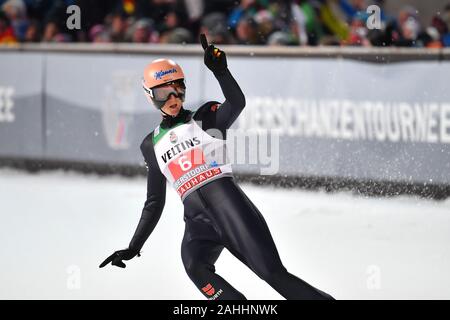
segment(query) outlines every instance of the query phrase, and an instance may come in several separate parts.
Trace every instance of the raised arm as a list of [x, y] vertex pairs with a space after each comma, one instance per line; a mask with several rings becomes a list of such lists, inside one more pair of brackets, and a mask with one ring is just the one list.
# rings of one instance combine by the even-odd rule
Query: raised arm
[[220, 105], [216, 112], [216, 124], [219, 129], [228, 129], [232, 125], [244, 108], [246, 103], [244, 95], [236, 81], [228, 69], [220, 73], [213, 73], [218, 81], [223, 93], [225, 97], [225, 101]]
[[214, 117], [214, 122], [208, 121], [206, 122], [213, 124], [207, 127], [213, 126], [223, 131], [223, 132], [230, 127], [237, 118], [244, 108], [246, 103], [244, 94], [229, 70], [227, 64], [226, 53], [212, 45], [208, 45], [206, 38], [203, 34], [200, 40], [205, 51], [204, 56], [205, 65], [211, 70], [218, 81], [225, 98], [224, 102], [216, 107], [210, 108], [198, 113], [202, 118], [209, 118]]

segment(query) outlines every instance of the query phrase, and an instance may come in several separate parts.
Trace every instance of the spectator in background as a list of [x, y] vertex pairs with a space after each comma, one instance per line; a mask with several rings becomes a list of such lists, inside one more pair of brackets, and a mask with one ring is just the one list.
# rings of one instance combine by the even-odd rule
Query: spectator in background
[[105, 27], [103, 25], [99, 24], [95, 25], [89, 30], [89, 40], [92, 42], [94, 42], [95, 38], [100, 34], [105, 31]]
[[[320, 10], [316, 7], [321, 5], [318, 1], [300, 0], [295, 0], [292, 6], [298, 6], [302, 13], [305, 19], [304, 24], [304, 28], [305, 26], [309, 45], [317, 45], [322, 37], [324, 32], [323, 31], [322, 25], [318, 16], [317, 13]], [[294, 11], [294, 17], [296, 15]]]
[[24, 42], [29, 42], [33, 43], [40, 42], [41, 40], [41, 33], [42, 35], [41, 27], [40, 23], [36, 20], [31, 20], [29, 23], [28, 27], [25, 34]]
[[450, 3], [448, 4], [447, 4], [442, 15], [443, 15], [443, 21], [446, 23], [447, 27], [447, 31], [450, 32]]
[[40, 22], [45, 21], [47, 18], [48, 13], [52, 11], [52, 7], [56, 5], [58, 1], [52, 0], [41, 0], [37, 1], [33, 0], [25, 0], [25, 2], [27, 9], [27, 14], [30, 19], [33, 19]]
[[297, 43], [301, 45], [306, 45], [309, 43], [306, 25], [307, 21], [307, 17], [305, 13], [295, 0], [291, 4], [291, 13], [292, 17], [291, 26], [291, 30], [295, 38]]
[[398, 24], [400, 27], [405, 23], [411, 18], [413, 19], [417, 19], [418, 18], [417, 15], [418, 11], [413, 7], [409, 5], [402, 7], [399, 12], [397, 17], [398, 23]]
[[52, 41], [54, 42], [61, 43], [65, 43], [72, 42], [72, 39], [70, 35], [66, 33], [58, 33], [53, 37]]
[[295, 18], [292, 12], [292, 0], [280, 0], [276, 1], [272, 1], [267, 4], [264, 9], [268, 10], [272, 14], [273, 22], [273, 30], [283, 31], [288, 33], [292, 23]]
[[237, 27], [238, 22], [245, 16], [250, 17], [254, 15], [256, 13], [257, 9], [257, 0], [241, 0], [238, 6], [234, 8], [228, 18], [228, 25], [231, 29], [235, 30]]
[[352, 17], [352, 21], [350, 27], [349, 35], [347, 39], [342, 42], [346, 45], [357, 46], [364, 46], [366, 47], [371, 45], [371, 44], [368, 38], [368, 30], [366, 27], [367, 16], [363, 14], [357, 14]]
[[402, 47], [410, 47], [417, 46], [416, 42], [418, 38], [421, 28], [417, 15], [417, 10], [410, 6], [404, 6], [400, 11], [398, 17], [399, 34], [397, 39], [394, 41], [394, 45]]
[[52, 42], [55, 36], [59, 33], [59, 29], [56, 22], [48, 22], [45, 26], [45, 27], [42, 39], [43, 42]]
[[184, 0], [184, 6], [186, 7], [186, 11], [188, 16], [189, 21], [194, 21], [199, 20], [202, 15], [203, 15], [204, 9], [204, 1], [202, 0]]
[[10, 22], [10, 24], [14, 30], [14, 34], [18, 41], [24, 41], [26, 31], [28, 27], [27, 13], [27, 9], [23, 0], [9, 0], [4, 2], [1, 9], [5, 14], [8, 18]]
[[1, 11], [0, 12], [0, 44], [12, 44], [17, 43], [17, 40], [14, 34], [14, 31], [7, 16]]
[[153, 28], [153, 21], [150, 19], [146, 18], [142, 18], [137, 21], [136, 21], [132, 27], [132, 42], [137, 43], [153, 43], [158, 42], [158, 38]]
[[198, 34], [199, 32], [201, 18], [203, 15], [205, 6], [203, 0], [184, 0], [184, 2], [187, 12], [188, 26], [191, 33], [192, 34]]
[[371, 45], [374, 46], [382, 47], [391, 46], [393, 42], [394, 38], [394, 33], [396, 29], [396, 22], [393, 20], [389, 21], [386, 21], [386, 23], [382, 24], [382, 28], [380, 30], [376, 29], [369, 30], [367, 36], [368, 39]]
[[219, 12], [223, 14], [228, 17], [233, 9], [240, 4], [243, 0], [197, 0], [199, 1], [203, 1], [204, 9], [204, 14], [205, 16], [211, 13]]
[[76, 38], [72, 37], [71, 31], [66, 28], [66, 16], [67, 18], [66, 9], [66, 2], [61, 0], [56, 0], [49, 11], [46, 16], [46, 21], [43, 28], [42, 42], [71, 42]]
[[267, 45], [272, 46], [287, 46], [292, 44], [292, 40], [291, 36], [287, 33], [282, 31], [276, 31], [271, 34], [270, 35], [267, 40]]
[[202, 20], [200, 29], [200, 33], [204, 33], [207, 37], [211, 43], [218, 44], [231, 44], [235, 42], [228, 28], [227, 23], [227, 19], [225, 15], [217, 12], [218, 13], [211, 13], [205, 16]]
[[[443, 12], [439, 12], [432, 18], [431, 25], [425, 29], [426, 30], [419, 34], [418, 41], [419, 46], [431, 48], [441, 48], [446, 45], [446, 36], [449, 32], [450, 24], [447, 24], [445, 20], [449, 20], [447, 21], [450, 22], [450, 4], [444, 8]], [[450, 43], [450, 36], [447, 41], [447, 47]]]
[[432, 18], [432, 21], [431, 26], [435, 28], [439, 33], [442, 36], [448, 33], [449, 30], [446, 22], [442, 19], [442, 15], [439, 13]]
[[327, 33], [335, 38], [340, 41], [344, 41], [349, 38], [349, 26], [343, 21], [338, 18], [332, 8], [332, 0], [318, 0], [320, 4], [318, 7], [318, 15], [323, 25], [324, 29], [324, 35]]
[[172, 30], [164, 33], [160, 38], [160, 43], [177, 44], [185, 44], [194, 42], [193, 36], [192, 35], [190, 31], [184, 28], [176, 28]]
[[262, 43], [266, 43], [268, 38], [272, 32], [276, 31], [274, 25], [275, 19], [273, 15], [270, 11], [266, 9], [262, 9], [257, 12], [254, 16], [254, 18], [258, 26], [258, 32], [259, 41]]
[[[136, 18], [149, 18], [155, 22], [154, 27], [156, 32], [163, 32], [167, 30], [168, 24], [174, 28], [179, 27], [186, 27], [188, 19], [187, 15], [187, 11], [183, 0], [136, 0]], [[169, 21], [166, 21], [168, 17]], [[176, 26], [172, 26], [175, 24], [176, 22]]]
[[446, 7], [445, 11], [444, 20], [446, 22], [447, 26], [447, 33], [442, 36], [442, 41], [444, 46], [446, 47], [450, 47], [450, 4]]
[[173, 10], [169, 10], [159, 25], [158, 29], [161, 37], [165, 42], [174, 30], [178, 28], [182, 28], [181, 23], [179, 19], [179, 14], [174, 8]]
[[99, 24], [94, 26], [93, 26], [89, 32], [89, 37], [92, 43], [107, 43], [111, 42], [111, 38], [110, 34], [108, 30], [104, 25]]
[[111, 42], [126, 42], [126, 32], [129, 26], [127, 19], [127, 14], [119, 9], [119, 10], [109, 15], [105, 19], [105, 24], [107, 27], [107, 32], [109, 35]]
[[361, 15], [365, 14], [368, 6], [368, 4], [366, 0], [338, 0], [340, 8], [345, 15], [346, 16], [346, 20], [350, 22], [351, 21], [358, 16], [361, 17]]
[[433, 48], [442, 48], [443, 46], [439, 32], [436, 28], [429, 26], [431, 27], [427, 27], [425, 31], [420, 34], [417, 41], [418, 42], [418, 46], [422, 47]]
[[[98, 24], [104, 24], [108, 13], [115, 11], [118, 7], [120, 1], [123, 5], [122, 0], [107, 1], [91, 0], [74, 0], [74, 4], [79, 6], [82, 13], [81, 24], [81, 31], [71, 31], [76, 34], [74, 36], [78, 41], [87, 42], [89, 41], [89, 35], [88, 33], [92, 27]], [[56, 12], [46, 19], [60, 22], [59, 29], [65, 29], [65, 23], [67, 16], [66, 12], [67, 4], [62, 0], [54, 0], [60, 4], [53, 10]], [[69, 32], [68, 30], [64, 30], [65, 32]]]
[[266, 43], [269, 45], [306, 45], [308, 42], [308, 37], [306, 31], [306, 17], [300, 7], [291, 0], [285, 0], [281, 1], [273, 1], [268, 3], [265, 8], [260, 10], [255, 14], [255, 18], [259, 25], [259, 35], [262, 39], [266, 39]]
[[450, 47], [450, 3], [444, 8], [443, 12], [433, 17], [432, 23], [432, 27], [437, 28], [435, 29], [439, 32], [441, 43], [442, 41], [442, 45], [446, 47]]
[[[35, 42], [42, 41], [118, 42], [161, 43], [188, 43], [196, 41], [200, 32], [206, 33], [213, 43], [219, 44], [280, 45], [301, 45], [406, 46], [433, 47], [450, 46], [450, 4], [435, 15], [429, 25], [420, 26], [417, 10], [410, 6], [403, 7], [395, 18], [387, 16], [383, 10], [384, 0], [190, 0], [112, 0], [108, 1], [86, 0], [0, 0], [0, 8], [4, 10], [1, 31], [3, 41]], [[80, 6], [82, 14], [82, 31], [67, 30], [65, 23], [67, 18], [66, 7], [72, 4]], [[365, 23], [368, 15], [366, 9], [369, 4], [376, 4], [381, 7], [382, 30], [367, 30]]]
[[254, 19], [250, 15], [241, 17], [236, 26], [236, 38], [237, 44], [248, 45], [255, 45], [264, 44], [260, 40], [257, 33], [258, 32], [258, 28], [257, 24]]

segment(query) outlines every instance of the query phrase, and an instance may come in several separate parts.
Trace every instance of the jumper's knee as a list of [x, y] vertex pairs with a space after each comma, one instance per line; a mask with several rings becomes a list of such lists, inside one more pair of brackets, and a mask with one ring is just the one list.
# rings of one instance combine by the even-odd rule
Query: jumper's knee
[[256, 268], [258, 269], [254, 272], [263, 280], [270, 284], [277, 281], [280, 277], [283, 277], [286, 273], [287, 275], [287, 270], [281, 265], [282, 266], [278, 266], [271, 268], [266, 268], [264, 267], [260, 268]]
[[193, 280], [198, 280], [204, 278], [205, 278], [206, 274], [210, 273], [211, 272], [215, 272], [215, 269], [213, 265], [211, 265], [195, 261], [190, 261], [186, 263], [184, 263], [184, 265], [187, 275]]

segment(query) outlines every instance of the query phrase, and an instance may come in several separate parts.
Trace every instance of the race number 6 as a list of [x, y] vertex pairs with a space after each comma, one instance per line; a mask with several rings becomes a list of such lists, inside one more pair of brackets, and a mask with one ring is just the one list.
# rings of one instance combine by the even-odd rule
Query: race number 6
[[[189, 160], [188, 156], [184, 155], [179, 157], [178, 162], [179, 165], [183, 171], [186, 171], [192, 168], [192, 162]], [[185, 160], [186, 159], [188, 160]]]
[[196, 148], [186, 152], [185, 154], [181, 155], [177, 158], [170, 162], [168, 166], [171, 173], [174, 179], [178, 179], [188, 171], [196, 168], [200, 165], [205, 164], [205, 160], [203, 152], [201, 148]]

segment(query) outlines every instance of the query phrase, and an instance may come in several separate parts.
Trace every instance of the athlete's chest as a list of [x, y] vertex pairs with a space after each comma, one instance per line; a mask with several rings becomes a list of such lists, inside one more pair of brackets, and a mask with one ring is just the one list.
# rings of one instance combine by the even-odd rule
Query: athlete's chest
[[166, 178], [173, 186], [182, 199], [195, 190], [205, 184], [226, 175], [232, 175], [231, 163], [227, 162], [225, 140], [215, 138], [201, 128], [199, 124], [192, 120], [189, 122], [178, 125], [169, 129], [160, 128], [155, 129], [153, 143], [159, 168]]
[[157, 158], [159, 164], [163, 166], [169, 162], [185, 153], [189, 152], [195, 149], [203, 150], [212, 144], [215, 145], [221, 141], [212, 137], [207, 133], [193, 120], [186, 123], [177, 125], [171, 128], [166, 129], [159, 127], [155, 129], [154, 136], [154, 147]]

